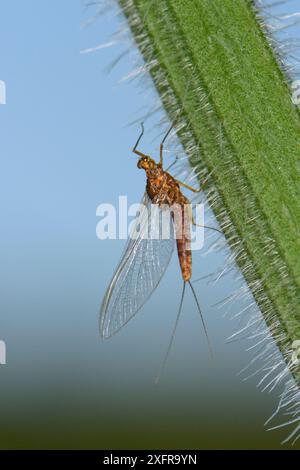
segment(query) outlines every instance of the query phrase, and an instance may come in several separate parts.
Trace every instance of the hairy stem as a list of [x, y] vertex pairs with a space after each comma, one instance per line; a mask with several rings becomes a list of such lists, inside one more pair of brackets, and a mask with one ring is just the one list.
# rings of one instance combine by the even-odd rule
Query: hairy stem
[[[179, 109], [183, 125], [179, 135], [193, 166], [197, 169], [201, 180], [206, 179], [205, 191], [229, 244], [236, 254], [236, 260], [282, 352], [288, 361], [293, 341], [300, 338], [300, 239], [299, 234], [300, 212], [300, 117], [298, 109], [291, 102], [289, 86], [259, 23], [252, 2], [247, 0], [119, 0], [167, 112], [173, 119]], [[294, 375], [300, 374], [296, 368]]]

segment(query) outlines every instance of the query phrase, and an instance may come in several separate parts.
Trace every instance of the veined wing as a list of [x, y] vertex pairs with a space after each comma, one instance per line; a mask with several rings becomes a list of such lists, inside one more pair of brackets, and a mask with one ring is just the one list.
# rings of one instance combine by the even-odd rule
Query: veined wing
[[101, 336], [108, 338], [114, 334], [132, 318], [143, 305], [158, 285], [168, 265], [171, 258], [174, 246], [174, 235], [172, 221], [171, 224], [170, 237], [163, 238], [161, 226], [160, 224], [156, 238], [151, 238], [147, 237], [151, 231], [158, 222], [158, 217], [147, 217], [150, 212], [151, 201], [146, 193], [142, 203], [143, 204], [139, 218], [136, 220], [134, 230], [137, 235], [135, 238], [129, 238], [122, 258], [103, 299], [100, 316], [100, 330]]

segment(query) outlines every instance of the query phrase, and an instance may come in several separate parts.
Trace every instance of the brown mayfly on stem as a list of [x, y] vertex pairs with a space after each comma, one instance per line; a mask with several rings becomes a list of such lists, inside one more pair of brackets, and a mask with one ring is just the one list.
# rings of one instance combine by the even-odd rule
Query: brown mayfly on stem
[[[163, 368], [171, 348], [183, 303], [186, 285], [188, 283], [193, 294], [200, 315], [207, 340], [211, 351], [207, 331], [195, 291], [191, 282], [192, 270], [191, 235], [191, 224], [196, 225], [189, 200], [181, 191], [181, 186], [197, 193], [201, 189], [196, 189], [183, 182], [177, 180], [167, 171], [163, 169], [163, 146], [174, 125], [169, 128], [160, 145], [160, 159], [158, 164], [149, 156], [141, 152], [137, 148], [144, 133], [144, 127], [142, 122], [142, 131], [132, 151], [139, 156], [137, 167], [145, 170], [147, 180], [146, 189], [143, 201], [145, 220], [140, 223], [139, 237], [129, 238], [122, 258], [103, 299], [100, 316], [100, 332], [102, 337], [109, 338], [126, 324], [144, 304], [158, 285], [170, 261], [174, 246], [174, 236], [153, 238], [144, 235], [151, 229], [151, 217], [146, 217], [152, 203], [162, 209], [176, 207], [177, 218], [173, 211], [170, 216], [174, 226], [178, 257], [183, 281], [183, 288], [178, 312], [172, 335], [162, 367]], [[221, 233], [218, 229], [211, 227], [206, 227]]]

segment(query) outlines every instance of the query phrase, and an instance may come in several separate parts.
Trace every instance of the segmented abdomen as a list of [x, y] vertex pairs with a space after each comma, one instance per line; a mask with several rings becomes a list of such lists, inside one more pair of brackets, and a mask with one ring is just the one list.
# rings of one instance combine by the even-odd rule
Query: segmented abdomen
[[162, 169], [158, 169], [154, 176], [151, 177], [147, 174], [147, 184], [146, 188], [148, 196], [154, 204], [167, 205], [170, 207], [175, 228], [177, 247], [178, 256], [183, 279], [185, 281], [189, 281], [192, 274], [192, 261], [190, 237], [191, 237], [191, 214], [189, 210], [189, 201], [181, 192], [178, 182], [168, 173], [163, 171]]
[[175, 231], [176, 235], [177, 249], [179, 261], [183, 279], [186, 282], [190, 280], [192, 273], [192, 262], [191, 245], [190, 238], [191, 234], [190, 223], [191, 225], [190, 217], [186, 215], [183, 206], [180, 214], [181, 222], [181, 227], [177, 218], [177, 222], [175, 215], [174, 221]]

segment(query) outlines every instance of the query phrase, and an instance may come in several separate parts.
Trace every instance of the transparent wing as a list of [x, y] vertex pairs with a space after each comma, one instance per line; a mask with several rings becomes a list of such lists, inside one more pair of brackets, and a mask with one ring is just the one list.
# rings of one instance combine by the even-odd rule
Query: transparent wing
[[[170, 235], [167, 239], [165, 234], [163, 234], [160, 222], [157, 216], [161, 217], [161, 212], [158, 208], [155, 216], [148, 217], [151, 204], [149, 197], [145, 194], [142, 204], [142, 208], [140, 212], [140, 216], [136, 221], [132, 232], [136, 234], [136, 238], [129, 238], [122, 258], [103, 299], [100, 316], [100, 330], [101, 336], [108, 338], [114, 334], [132, 318], [143, 305], [158, 285], [168, 265], [171, 258], [174, 246], [174, 234], [172, 222], [170, 228]], [[156, 229], [156, 238], [148, 238], [152, 229]]]

